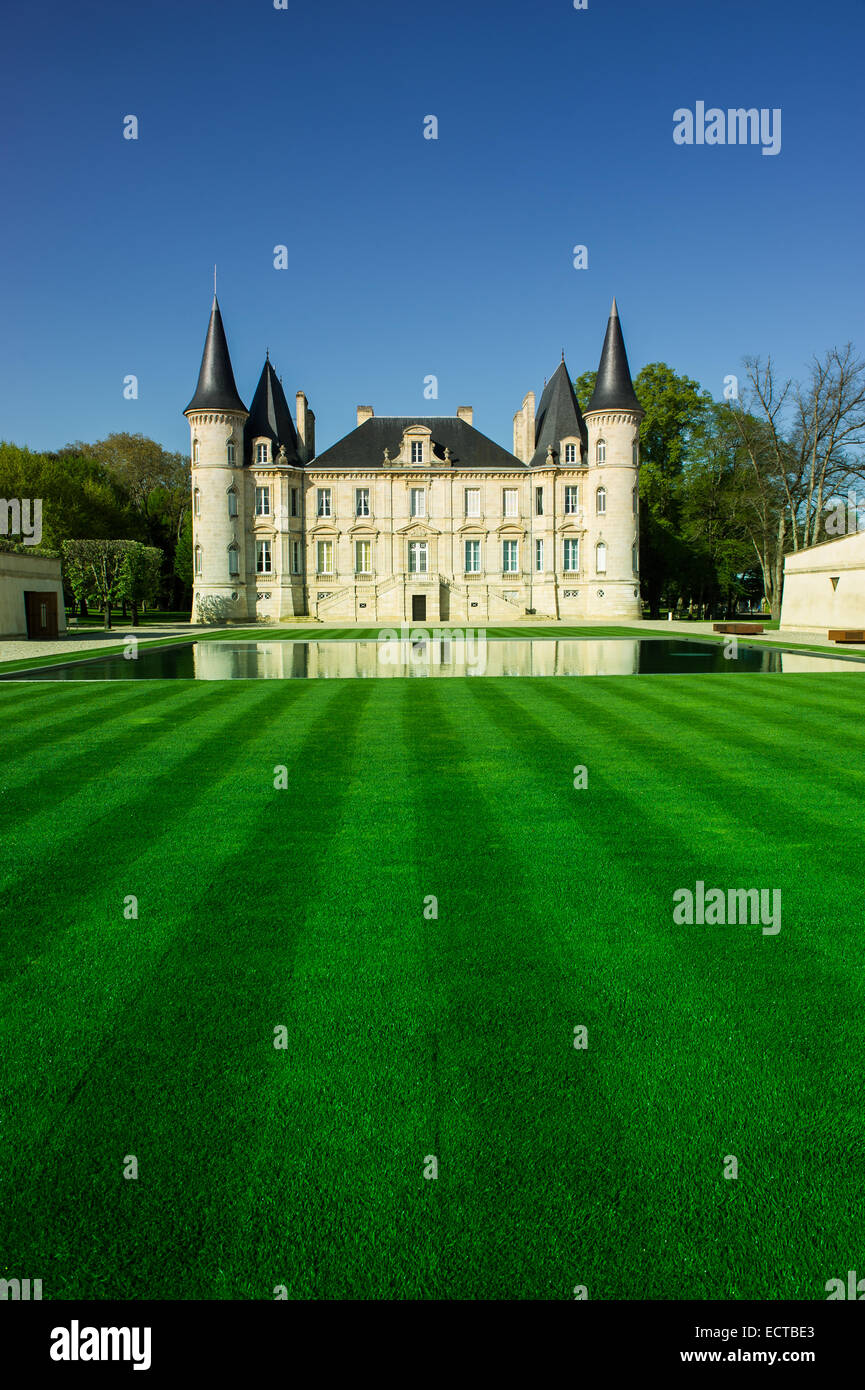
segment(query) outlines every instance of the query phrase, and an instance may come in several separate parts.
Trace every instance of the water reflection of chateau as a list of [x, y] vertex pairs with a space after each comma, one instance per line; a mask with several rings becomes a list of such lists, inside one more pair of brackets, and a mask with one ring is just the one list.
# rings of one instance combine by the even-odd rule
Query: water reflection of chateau
[[509, 641], [465, 644], [449, 639], [433, 639], [429, 641], [394, 643], [384, 660], [384, 644], [373, 641], [281, 641], [251, 643], [206, 642], [194, 644], [195, 678], [200, 679], [382, 678], [387, 676], [428, 678], [462, 676], [563, 676], [630, 675], [638, 671], [639, 645], [638, 640], [615, 639], [586, 642], [577, 640]]

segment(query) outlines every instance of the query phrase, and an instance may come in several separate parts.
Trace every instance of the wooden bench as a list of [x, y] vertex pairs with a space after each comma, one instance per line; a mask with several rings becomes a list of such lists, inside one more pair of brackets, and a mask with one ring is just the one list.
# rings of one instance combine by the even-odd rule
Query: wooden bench
[[836, 644], [847, 643], [865, 643], [865, 631], [861, 630], [846, 630], [832, 629], [828, 631], [828, 639]]
[[763, 625], [756, 624], [714, 623], [713, 626], [713, 631], [717, 633], [739, 635], [749, 635], [762, 634], [764, 630]]

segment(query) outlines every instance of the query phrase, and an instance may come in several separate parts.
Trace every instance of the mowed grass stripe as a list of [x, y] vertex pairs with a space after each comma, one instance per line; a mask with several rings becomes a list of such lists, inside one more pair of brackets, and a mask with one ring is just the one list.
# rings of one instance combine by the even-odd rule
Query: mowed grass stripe
[[[686, 1076], [680, 1079], [681, 1095], [691, 1094], [700, 1125], [690, 1125], [688, 1112], [666, 1123], [670, 1133], [679, 1135], [685, 1153], [699, 1152], [700, 1128], [716, 1132], [718, 1144], [739, 1130], [763, 1171], [761, 1205], [752, 1210], [751, 1241], [756, 1249], [775, 1250], [800, 1296], [814, 1296], [814, 1281], [830, 1253], [836, 1258], [853, 1237], [852, 1224], [846, 1217], [831, 1230], [828, 1213], [851, 1210], [852, 1180], [843, 1156], [853, 1135], [850, 1124], [856, 1090], [855, 1067], [838, 1067], [834, 1037], [848, 1006], [858, 1008], [861, 990], [830, 963], [818, 962], [787, 936], [776, 958], [748, 939], [754, 928], [672, 928], [671, 897], [658, 896], [655, 860], [672, 861], [677, 881], [685, 885], [711, 873], [705, 857], [692, 857], [689, 875], [687, 842], [671, 846], [656, 775], [646, 776], [636, 752], [652, 719], [629, 700], [628, 707], [640, 730], [625, 729], [619, 708], [615, 727], [620, 756], [625, 744], [631, 777], [621, 779], [623, 792], [613, 796], [605, 786], [593, 803], [602, 835], [619, 825], [619, 849], [630, 861], [635, 892], [630, 918], [651, 927], [652, 913], [640, 912], [642, 896], [657, 899], [655, 931], [676, 932], [687, 984], [684, 996], [673, 971], [660, 980], [660, 1001], [685, 1000], [689, 1012], [666, 1035], [696, 1034], [693, 1053], [713, 1104], [705, 1109]], [[588, 718], [581, 733], [584, 746], [597, 742], [601, 692], [582, 683]], [[728, 1296], [757, 1296], [769, 1274], [768, 1266], [753, 1265], [748, 1282], [732, 1285]], [[801, 1238], [808, 1203], [827, 1215], [822, 1235], [812, 1245]], [[778, 1031], [778, 990], [785, 990], [784, 1007], [792, 1009], [791, 1031], [798, 1041], [794, 1050]], [[735, 1103], [728, 1108], [726, 1129], [717, 1123], [719, 1077], [726, 1075]], [[726, 862], [718, 876], [719, 883], [739, 882], [741, 864]], [[544, 699], [562, 704], [558, 686], [548, 682], [538, 688]], [[762, 879], [752, 847], [744, 884]], [[646, 1075], [657, 1080], [664, 1064], [647, 1058]], [[822, 1157], [814, 1162], [810, 1145], [819, 1135]], [[634, 796], [635, 782], [641, 782], [650, 796]], [[767, 882], [779, 883], [778, 865], [774, 864]], [[739, 1279], [747, 1278], [747, 1249]], [[712, 1026], [702, 1031], [693, 1025], [702, 1019]], [[835, 1010], [825, 1008], [826, 997], [837, 1001]], [[719, 767], [730, 750], [719, 749]], [[633, 1080], [640, 1075], [637, 1062], [630, 1071]], [[779, 1191], [768, 1182], [770, 1167]], [[603, 767], [601, 751], [593, 763]]]
[[[73, 1296], [150, 1296], [171, 1257], [172, 1240], [188, 1239], [197, 1226], [222, 1240], [213, 1202], [219, 1202], [219, 1183], [197, 1185], [199, 1161], [228, 1165], [226, 1180], [237, 1171], [226, 1145], [230, 1136], [219, 1133], [228, 1096], [208, 1071], [237, 1068], [236, 1050], [219, 1021], [221, 993], [235, 958], [242, 978], [249, 972], [244, 936], [249, 915], [240, 895], [230, 900], [239, 939], [226, 941], [214, 903], [241, 868], [249, 873], [264, 823], [273, 819], [273, 746], [303, 742], [302, 761], [320, 742], [337, 701], [337, 689], [318, 686], [302, 731], [294, 720], [283, 739], [267, 716], [296, 712], [301, 692], [272, 687], [250, 687], [244, 704], [249, 730], [244, 756], [253, 759], [231, 781], [244, 780], [260, 807], [256, 828], [242, 821], [250, 840], [236, 847], [236, 802], [212, 801], [209, 819], [215, 838], [202, 880], [190, 876], [190, 858], [198, 846], [194, 824], [173, 823], [180, 842], [173, 883], [164, 874], [156, 881], [169, 927], [162, 934], [160, 956], [151, 960], [88, 1064], [85, 1086], [78, 1083], [62, 1114], [55, 1109], [49, 1150], [19, 1199], [21, 1241], [39, 1212], [76, 1254], [52, 1269], [53, 1287]], [[147, 1184], [121, 1181], [119, 1160], [130, 1151], [147, 1162]], [[198, 1033], [195, 1007], [198, 994], [215, 989], [208, 1039]], [[79, 1187], [94, 1207], [85, 1225], [70, 1195]], [[178, 1230], [170, 1219], [162, 1231], [160, 1211], [173, 1201]], [[208, 1123], [202, 1127], [194, 1102], [199, 1095], [209, 1110]], [[68, 1175], [69, 1186], [55, 1192], [57, 1169]], [[155, 934], [144, 918], [127, 930]], [[190, 1195], [201, 1195], [203, 1211], [190, 1210]], [[209, 1287], [216, 1284], [217, 1259], [209, 1265]], [[254, 1094], [243, 1077], [237, 1084], [246, 1096]], [[136, 1212], [145, 1226], [137, 1240]], [[114, 1271], [115, 1282], [105, 1282], [104, 1270]], [[221, 730], [217, 730], [213, 751], [219, 752]], [[158, 905], [150, 905], [152, 915], [159, 919]], [[261, 982], [251, 971], [256, 992]]]
[[[27, 1091], [37, 1083], [43, 1102], [39, 1117], [51, 1115], [50, 1101], [76, 1085], [91, 1051], [101, 1041], [108, 1019], [140, 984], [141, 972], [152, 966], [176, 928], [176, 903], [188, 898], [203, 837], [200, 804], [235, 777], [234, 765], [223, 758], [226, 741], [241, 738], [253, 719], [278, 707], [282, 714], [303, 704], [308, 686], [279, 692], [267, 687], [249, 687], [237, 702], [219, 703], [213, 691], [208, 714], [179, 686], [176, 698], [192, 703], [197, 723], [181, 739], [173, 725], [162, 732], [161, 757], [146, 756], [151, 776], [136, 775], [123, 786], [122, 813], [108, 820], [102, 836], [87, 853], [69, 857], [64, 876], [29, 874], [15, 908], [30, 924], [30, 937], [22, 940], [30, 953], [17, 961], [17, 969], [4, 987], [2, 1017], [6, 1045], [1, 1053], [12, 1087], [18, 1079]], [[127, 921], [122, 914], [127, 894], [139, 896], [139, 922]], [[218, 871], [221, 848], [218, 844], [203, 857], [207, 873]], [[42, 842], [37, 837], [30, 841], [30, 864], [41, 862]], [[28, 1020], [39, 1026], [41, 1042], [35, 1045], [28, 1029]], [[34, 1017], [33, 1000], [43, 1006]], [[65, 1066], [51, 1066], [62, 1056]]]
[[[153, 842], [172, 835], [171, 816], [177, 796], [210, 780], [226, 778], [232, 765], [224, 752], [246, 728], [250, 710], [267, 698], [266, 690], [252, 690], [238, 701], [224, 701], [218, 689], [165, 682], [150, 692], [150, 700], [128, 712], [117, 738], [98, 696], [90, 713], [97, 724], [83, 746], [80, 734], [66, 756], [55, 746], [25, 751], [19, 775], [29, 775], [17, 821], [13, 817], [14, 800], [2, 803], [5, 852], [0, 881], [10, 925], [0, 981], [40, 955], [46, 944], [79, 916], [79, 904], [96, 892], [102, 897], [109, 918], [127, 893], [134, 892], [133, 863], [148, 854]], [[116, 845], [123, 842], [125, 887], [116, 883]], [[183, 709], [191, 726], [183, 741], [172, 738], [176, 719], [184, 723]], [[152, 720], [153, 703], [169, 704], [172, 717]], [[215, 731], [225, 736], [222, 759], [213, 741]], [[54, 791], [59, 769], [64, 770], [67, 781]], [[305, 687], [299, 687], [291, 698], [302, 698]], [[63, 817], [57, 815], [57, 800], [63, 801]], [[125, 710], [126, 704], [118, 690], [117, 703]]]
[[304, 929], [278, 1018], [289, 1024], [288, 1051], [272, 1053], [272, 1082], [245, 1175], [247, 1188], [233, 1243], [235, 1265], [249, 1269], [246, 1296], [263, 1297], [277, 1284], [285, 1284], [290, 1298], [420, 1297], [437, 1291], [439, 1238], [435, 1185], [422, 1179], [423, 1158], [434, 1150], [434, 1031], [437, 1001], [429, 985], [428, 934], [437, 925], [422, 918], [423, 886], [417, 868], [412, 825], [418, 811], [399, 714], [411, 694], [405, 682], [364, 682], [364, 707], [350, 737], [335, 727], [329, 752], [334, 775], [301, 789], [300, 822], [308, 827], [328, 816], [333, 831], [326, 846], [308, 832], [299, 835], [293, 895]]

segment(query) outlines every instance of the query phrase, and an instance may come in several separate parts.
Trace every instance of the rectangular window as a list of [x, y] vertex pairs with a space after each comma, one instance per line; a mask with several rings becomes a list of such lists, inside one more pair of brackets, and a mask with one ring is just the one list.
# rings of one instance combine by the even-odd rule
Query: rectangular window
[[355, 493], [355, 506], [356, 516], [361, 517], [368, 517], [370, 514], [370, 492], [369, 488], [356, 488]]
[[271, 551], [271, 542], [267, 539], [261, 539], [256, 541], [256, 572], [259, 574], [268, 574], [272, 572]]
[[317, 574], [333, 574], [333, 541], [317, 541]]
[[426, 515], [426, 500], [424, 488], [412, 488], [410, 491], [410, 515], [413, 517], [422, 517]]
[[503, 515], [507, 517], [516, 517], [518, 514], [518, 489], [507, 488], [503, 490]]
[[229, 577], [235, 577], [239, 575], [239, 555], [236, 548], [232, 547], [229, 550]]
[[296, 517], [299, 513], [299, 490], [293, 487], [290, 491], [290, 515]]
[[317, 488], [317, 515], [320, 517], [331, 517], [331, 488]]
[[535, 487], [535, 514], [541, 517], [544, 513], [544, 490], [542, 486]]
[[572, 443], [565, 444], [565, 464], [576, 464], [576, 445]]
[[415, 542], [409, 542], [408, 549], [409, 573], [428, 573], [428, 542]]
[[423, 441], [412, 441], [411, 446], [411, 463], [423, 463]]
[[467, 488], [465, 491], [465, 513], [466, 517], [479, 517], [481, 514], [481, 496], [480, 489], [474, 488]]
[[355, 571], [359, 574], [371, 574], [372, 570], [371, 555], [371, 541], [367, 540], [359, 540], [355, 542]]
[[255, 489], [255, 516], [269, 516], [271, 513], [270, 500], [270, 486], [257, 486]]
[[518, 568], [518, 542], [515, 540], [505, 540], [503, 543], [503, 561], [502, 565], [503, 573], [516, 573]]
[[577, 485], [569, 485], [565, 487], [564, 509], [565, 513], [572, 515], [577, 513], [579, 509], [579, 489]]
[[194, 568], [195, 574], [200, 575], [202, 572], [202, 551], [200, 546], [196, 546], [194, 554]]
[[539, 572], [543, 571], [544, 565], [544, 543], [543, 539], [536, 539], [535, 544], [535, 569]]
[[300, 574], [300, 542], [296, 540], [292, 541], [291, 562], [292, 574]]
[[201, 509], [200, 506], [200, 492], [198, 488], [195, 488], [193, 495], [193, 512], [196, 517], [200, 516]]
[[465, 573], [480, 573], [480, 540], [467, 540], [465, 543]]
[[566, 538], [564, 541], [564, 570], [568, 572], [576, 572], [579, 568], [579, 538]]

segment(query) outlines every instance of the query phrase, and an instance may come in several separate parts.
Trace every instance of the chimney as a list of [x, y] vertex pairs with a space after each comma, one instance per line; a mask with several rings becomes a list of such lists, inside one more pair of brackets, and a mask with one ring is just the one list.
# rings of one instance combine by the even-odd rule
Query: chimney
[[357, 426], [359, 426], [369, 419], [373, 418], [374, 414], [373, 408], [368, 406], [357, 406]]
[[471, 426], [473, 423], [473, 407], [457, 407], [457, 417], [463, 420]]
[[296, 394], [296, 426], [299, 444], [299, 452], [302, 463], [306, 463], [315, 457], [315, 418], [313, 413], [309, 408], [308, 402], [304, 392], [300, 389]]
[[529, 392], [524, 399], [521, 408], [514, 416], [514, 455], [525, 463], [530, 462], [535, 450], [535, 392]]

